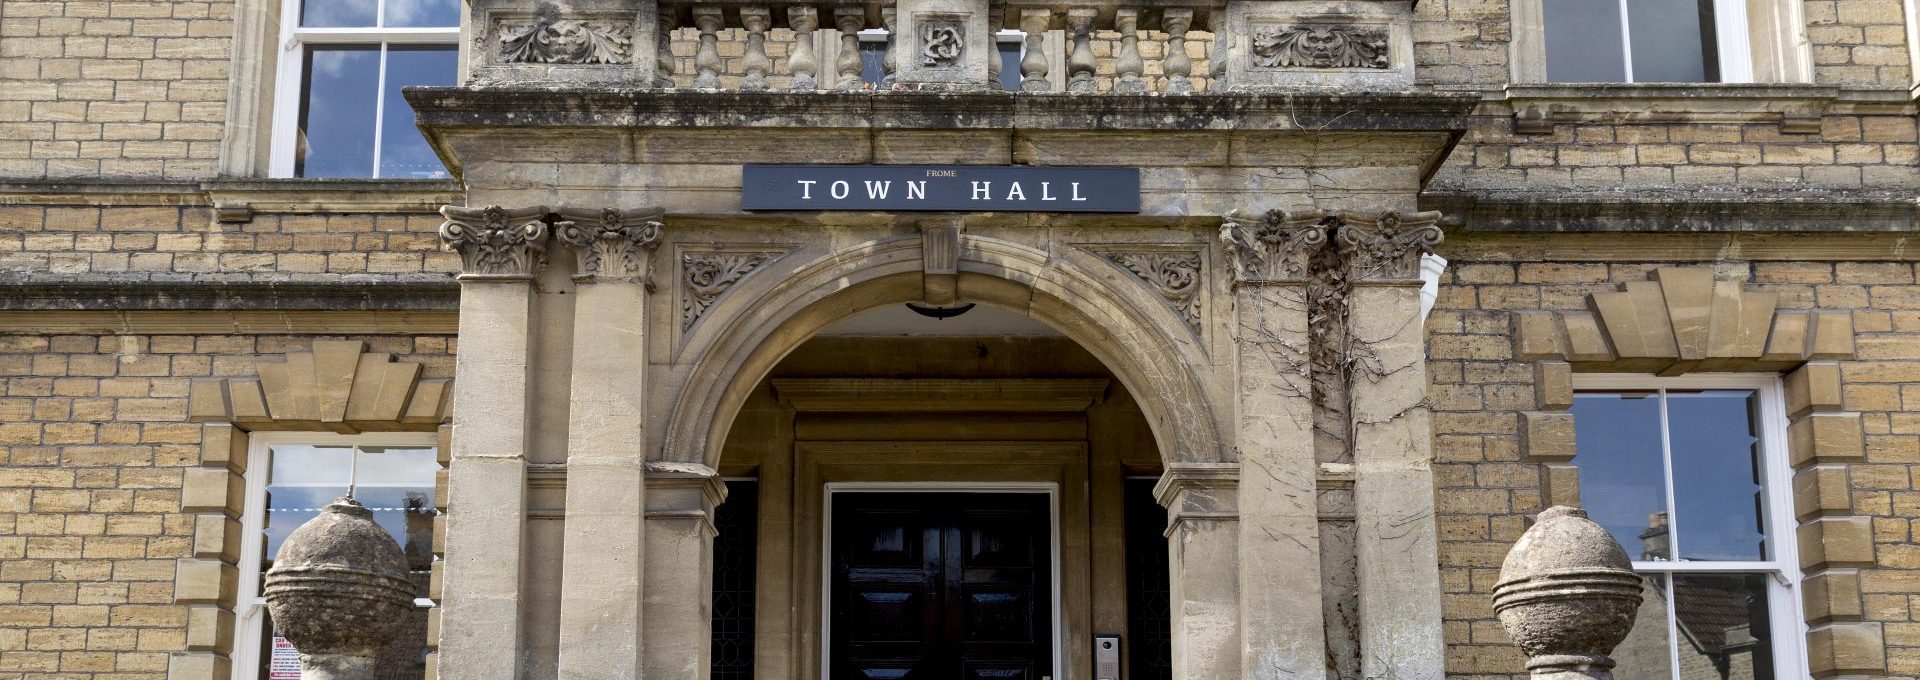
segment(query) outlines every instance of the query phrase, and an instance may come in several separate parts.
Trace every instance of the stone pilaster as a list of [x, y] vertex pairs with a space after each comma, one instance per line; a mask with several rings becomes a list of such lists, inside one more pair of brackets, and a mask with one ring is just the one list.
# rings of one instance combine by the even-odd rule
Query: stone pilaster
[[559, 676], [568, 680], [633, 680], [641, 667], [643, 523], [636, 520], [645, 510], [644, 431], [646, 297], [651, 286], [651, 259], [662, 230], [659, 210], [562, 210], [555, 226], [556, 238], [572, 248], [576, 261], [576, 310], [574, 320], [568, 436], [567, 478], [560, 617]]
[[706, 678], [710, 661], [713, 540], [716, 533], [712, 520], [715, 507], [724, 500], [725, 490], [716, 470], [697, 463], [650, 463], [646, 471], [643, 585], [642, 676], [648, 680]]
[[1253, 218], [1229, 215], [1220, 231], [1234, 272], [1234, 340], [1236, 351], [1236, 445], [1240, 475], [1238, 487], [1238, 555], [1242, 678], [1272, 680], [1325, 672], [1325, 634], [1322, 613], [1312, 396], [1309, 349], [1311, 342], [1306, 264], [1312, 253], [1328, 243], [1323, 213], [1289, 213], [1275, 210]]
[[533, 292], [531, 283], [548, 241], [547, 207], [477, 209], [448, 206], [441, 211], [446, 220], [439, 233], [444, 243], [460, 254], [463, 264], [459, 330], [461, 345], [456, 364], [455, 404], [445, 544], [445, 577], [448, 582], [441, 620], [439, 679], [446, 680], [516, 680], [524, 660], [521, 600], [527, 490], [529, 324]]
[[1157, 501], [1170, 512], [1167, 533], [1170, 564], [1170, 596], [1172, 675], [1176, 678], [1233, 678], [1241, 676], [1241, 657], [1237, 493], [1239, 466], [1224, 462], [1220, 464], [1174, 464], [1166, 470], [1154, 491]]
[[1441, 240], [1437, 213], [1400, 214], [1342, 214], [1337, 239], [1352, 285], [1348, 326], [1352, 372], [1349, 389], [1355, 480], [1355, 503], [1362, 667], [1365, 677], [1393, 677], [1405, 680], [1439, 679], [1444, 676], [1444, 647], [1431, 463], [1431, 419], [1426, 400], [1427, 371], [1418, 279], [1420, 257]]

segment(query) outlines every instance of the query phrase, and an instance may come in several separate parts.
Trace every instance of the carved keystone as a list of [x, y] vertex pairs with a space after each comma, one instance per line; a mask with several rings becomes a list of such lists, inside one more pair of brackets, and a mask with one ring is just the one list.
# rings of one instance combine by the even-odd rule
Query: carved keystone
[[1643, 579], [1632, 571], [1628, 556], [1607, 531], [1576, 508], [1557, 506], [1540, 513], [1537, 524], [1524, 533], [1506, 557], [1493, 592], [1494, 611], [1509, 635], [1529, 658], [1527, 664], [1535, 679], [1570, 680], [1580, 679], [1611, 680], [1614, 663], [1609, 654], [1629, 633], [1642, 598]]

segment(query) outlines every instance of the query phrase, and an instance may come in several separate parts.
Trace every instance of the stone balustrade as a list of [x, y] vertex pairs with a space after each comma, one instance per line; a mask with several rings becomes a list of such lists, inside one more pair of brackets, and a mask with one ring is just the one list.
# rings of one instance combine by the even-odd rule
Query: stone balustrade
[[1078, 5], [1032, 0], [899, 0], [836, 4], [725, 0], [645, 3], [637, 14], [631, 1], [581, 0], [560, 11], [549, 4], [534, 12], [517, 0], [474, 0], [470, 80], [473, 85], [612, 83], [630, 87], [757, 91], [924, 91], [1009, 90], [1024, 93], [1056, 92], [1125, 94], [1284, 90], [1314, 87], [1398, 89], [1412, 84], [1411, 4], [1405, 0], [1183, 0], [1135, 4], [1105, 3]]

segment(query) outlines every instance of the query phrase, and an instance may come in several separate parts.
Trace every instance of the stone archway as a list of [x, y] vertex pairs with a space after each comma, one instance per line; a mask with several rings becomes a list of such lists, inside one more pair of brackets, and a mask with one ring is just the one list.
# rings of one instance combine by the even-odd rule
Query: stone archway
[[[953, 257], [959, 300], [988, 304], [1021, 313], [1051, 325], [1101, 359], [1133, 394], [1152, 396], [1142, 400], [1163, 459], [1168, 463], [1218, 463], [1232, 460], [1221, 444], [1227, 417], [1216, 409], [1222, 387], [1208, 358], [1173, 311], [1138, 294], [1138, 284], [1116, 272], [1092, 269], [1088, 263], [1108, 269], [1083, 250], [1057, 257], [1037, 248], [989, 237], [959, 236]], [[660, 458], [715, 467], [736, 411], [750, 389], [787, 353], [825, 326], [876, 307], [925, 300], [924, 238], [900, 238], [863, 244], [809, 261], [758, 273], [715, 304], [680, 354], [690, 368], [673, 403]]]

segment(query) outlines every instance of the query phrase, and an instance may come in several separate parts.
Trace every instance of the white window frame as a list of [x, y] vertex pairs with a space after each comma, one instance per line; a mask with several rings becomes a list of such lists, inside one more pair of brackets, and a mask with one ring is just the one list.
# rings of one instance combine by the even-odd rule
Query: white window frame
[[[1634, 560], [1635, 571], [1670, 575], [1768, 572], [1769, 621], [1776, 679], [1807, 678], [1806, 632], [1801, 595], [1802, 574], [1798, 562], [1797, 530], [1792, 487], [1793, 471], [1787, 449], [1788, 420], [1784, 402], [1784, 386], [1779, 375], [1730, 373], [1663, 376], [1648, 374], [1575, 374], [1573, 384], [1576, 392], [1750, 389], [1756, 393], [1764, 500], [1763, 519], [1765, 535], [1773, 548], [1768, 560], [1728, 561]], [[1672, 677], [1681, 678], [1673, 598], [1673, 578], [1667, 580], [1666, 614]], [[1671, 479], [1671, 444], [1667, 425], [1666, 400], [1661, 401], [1661, 434], [1668, 512], [1676, 508]], [[1670, 520], [1669, 527], [1679, 527], [1679, 521]]]
[[837, 493], [1006, 493], [1045, 494], [1047, 498], [1050, 532], [1049, 540], [1052, 666], [1045, 675], [1054, 678], [1064, 678], [1063, 642], [1062, 575], [1061, 499], [1059, 484], [1052, 482], [826, 482], [822, 495], [820, 611], [820, 678], [831, 677], [833, 550], [832, 534], [834, 499]]
[[[1718, 83], [1755, 83], [1754, 58], [1747, 0], [1714, 0], [1716, 44], [1720, 77]], [[1551, 83], [1547, 75], [1547, 49], [1546, 20], [1543, 0], [1514, 0], [1511, 17], [1513, 23], [1512, 76], [1515, 83]], [[1628, 0], [1612, 0], [1619, 3], [1620, 17], [1619, 29], [1624, 63], [1624, 83], [1635, 83], [1628, 13]], [[1785, 78], [1790, 74], [1777, 74]]]
[[[257, 680], [265, 603], [261, 590], [262, 573], [260, 567], [265, 546], [260, 538], [264, 532], [266, 492], [271, 472], [271, 447], [288, 445], [438, 448], [437, 436], [430, 432], [370, 433], [356, 435], [312, 432], [256, 432], [249, 435], [248, 464], [244, 478], [246, 491], [241, 521], [240, 578], [236, 606], [234, 645], [231, 668], [231, 680]], [[420, 607], [433, 607], [433, 600], [418, 598], [414, 603]]]
[[[273, 178], [295, 178], [299, 119], [302, 107], [301, 92], [304, 76], [304, 52], [309, 45], [352, 45], [375, 46], [380, 48], [379, 80], [376, 85], [373, 162], [368, 179], [380, 179], [379, 171], [384, 111], [386, 60], [389, 45], [459, 45], [461, 27], [358, 27], [336, 28], [304, 27], [299, 25], [303, 0], [276, 0], [282, 3], [279, 44], [281, 53], [277, 68], [268, 175]], [[376, 22], [384, 22], [386, 0], [377, 0], [375, 11]]]

